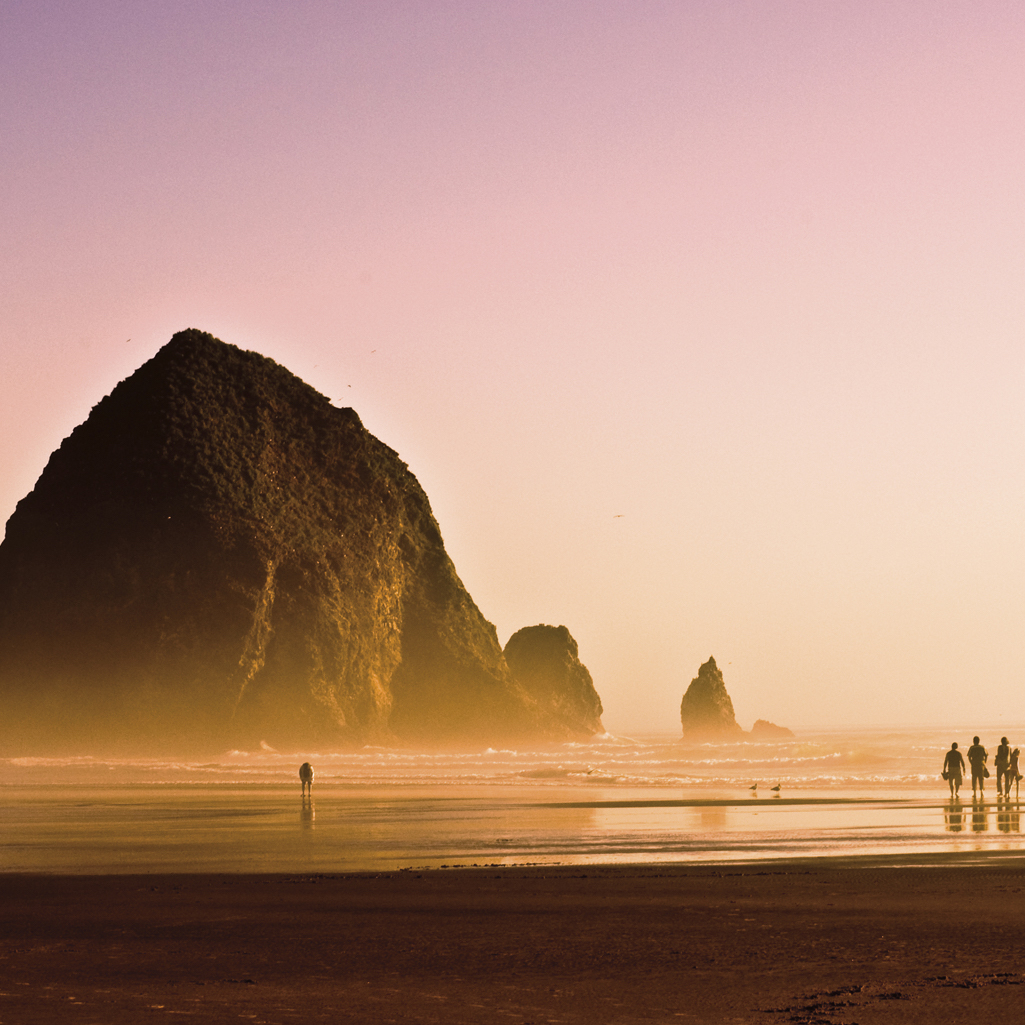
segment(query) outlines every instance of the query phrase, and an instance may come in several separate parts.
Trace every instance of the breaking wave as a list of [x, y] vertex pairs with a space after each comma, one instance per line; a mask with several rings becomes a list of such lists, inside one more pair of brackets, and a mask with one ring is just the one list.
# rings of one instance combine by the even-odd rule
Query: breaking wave
[[781, 741], [744, 740], [721, 744], [688, 745], [672, 735], [622, 736], [606, 733], [584, 741], [547, 746], [446, 752], [368, 746], [354, 751], [279, 751], [263, 743], [255, 750], [230, 750], [219, 758], [194, 761], [156, 758], [114, 759], [92, 756], [59, 757], [43, 756], [0, 759], [0, 785], [46, 784], [294, 785], [298, 765], [307, 760], [316, 765], [318, 786], [348, 787], [430, 785], [559, 786], [635, 788], [731, 788], [781, 785], [789, 789], [873, 789], [935, 784], [950, 740], [949, 734], [930, 731], [863, 731], [806, 733]]

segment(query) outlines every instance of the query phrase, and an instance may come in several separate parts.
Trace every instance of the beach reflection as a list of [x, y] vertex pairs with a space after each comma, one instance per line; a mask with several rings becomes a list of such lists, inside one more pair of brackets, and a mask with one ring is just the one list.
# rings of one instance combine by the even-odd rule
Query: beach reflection
[[326, 872], [465, 866], [673, 862], [720, 863], [804, 857], [947, 853], [967, 850], [1014, 849], [1021, 844], [1019, 804], [1006, 801], [992, 805], [997, 825], [988, 836], [989, 812], [985, 804], [935, 799], [836, 795], [821, 791], [754, 802], [742, 791], [705, 791], [701, 797], [671, 797], [656, 788], [474, 786], [369, 787], [337, 785], [320, 787], [316, 808], [309, 798], [297, 807], [292, 786], [136, 786], [0, 787], [0, 871], [82, 872], [217, 871]]
[[964, 828], [964, 813], [960, 800], [951, 800], [945, 807], [944, 813], [945, 827], [948, 832], [961, 832]]
[[[996, 829], [1003, 833], [1020, 833], [1020, 805], [1001, 796], [995, 805], [996, 821]], [[947, 802], [944, 807], [944, 818], [945, 830], [949, 832], [962, 832], [965, 827], [965, 814], [960, 800], [955, 799]], [[989, 812], [990, 808], [983, 799], [973, 799], [971, 817], [971, 830], [976, 833], [987, 832], [990, 828]]]
[[727, 828], [727, 808], [720, 806], [703, 807], [699, 811], [699, 821], [701, 829], [710, 830], [719, 830]]
[[984, 832], [989, 830], [989, 822], [987, 808], [984, 801], [980, 800], [973, 800], [972, 823], [972, 828], [973, 832]]
[[1016, 802], [1012, 805], [1010, 801], [1006, 801], [998, 806], [997, 817], [997, 829], [1005, 833], [1020, 832], [1020, 807]]
[[308, 830], [314, 828], [315, 816], [315, 810], [312, 798], [307, 802], [304, 798], [300, 815], [300, 822], [303, 829]]

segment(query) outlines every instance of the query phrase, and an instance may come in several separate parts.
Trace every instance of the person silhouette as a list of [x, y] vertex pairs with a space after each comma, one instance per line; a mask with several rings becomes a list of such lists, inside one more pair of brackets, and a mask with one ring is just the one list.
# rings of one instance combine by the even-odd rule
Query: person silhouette
[[952, 797], [957, 797], [962, 782], [965, 766], [964, 759], [955, 741], [945, 756], [943, 767], [943, 775], [948, 781]]
[[988, 773], [985, 763], [989, 754], [979, 741], [979, 736], [974, 736], [973, 743], [967, 753], [968, 761], [971, 767], [973, 796], [976, 797], [976, 789], [981, 797], [984, 789], [984, 778]]
[[1008, 776], [1010, 753], [1007, 737], [1002, 737], [995, 756], [996, 786], [998, 796], [1009, 796], [1009, 780]]
[[1019, 769], [1019, 760], [1020, 748], [1015, 748], [1010, 755], [1009, 766], [1007, 776], [1007, 795], [1009, 798], [1009, 789], [1012, 782], [1014, 783], [1016, 790], [1016, 800], [1019, 795], [1019, 785], [1022, 775]]
[[313, 768], [309, 762], [304, 762], [299, 770], [299, 777], [301, 781], [303, 798], [305, 799], [307, 785], [309, 788], [309, 795], [312, 802], [312, 789], [314, 778], [314, 772]]

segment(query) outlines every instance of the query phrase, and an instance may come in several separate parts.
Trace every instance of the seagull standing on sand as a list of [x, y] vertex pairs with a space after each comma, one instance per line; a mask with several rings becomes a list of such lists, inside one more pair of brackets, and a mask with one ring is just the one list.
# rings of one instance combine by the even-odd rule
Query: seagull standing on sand
[[778, 782], [777, 785], [769, 789], [778, 794], [781, 790], [781, 786]]
[[756, 791], [758, 786], [757, 781], [756, 783], [749, 787], [748, 789], [751, 791]]

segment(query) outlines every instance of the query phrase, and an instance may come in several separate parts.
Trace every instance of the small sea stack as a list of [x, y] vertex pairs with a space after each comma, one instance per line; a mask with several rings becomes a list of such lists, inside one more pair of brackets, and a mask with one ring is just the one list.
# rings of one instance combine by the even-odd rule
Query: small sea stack
[[681, 705], [681, 720], [684, 739], [690, 741], [710, 741], [738, 739], [745, 733], [736, 720], [733, 704], [726, 690], [722, 672], [717, 666], [713, 656], [699, 668], [698, 676], [693, 679], [683, 697]]
[[792, 731], [763, 719], [757, 720], [749, 734], [736, 721], [733, 703], [726, 689], [723, 675], [712, 656], [699, 668], [698, 676], [692, 680], [683, 697], [681, 705], [681, 721], [684, 739], [692, 742], [727, 741], [740, 739], [747, 736], [759, 740], [780, 740], [795, 737]]
[[762, 719], [757, 719], [754, 724], [751, 731], [751, 735], [752, 739], [768, 740], [778, 740], [791, 739], [795, 737], [793, 731], [785, 727], [779, 726], [769, 721]]

